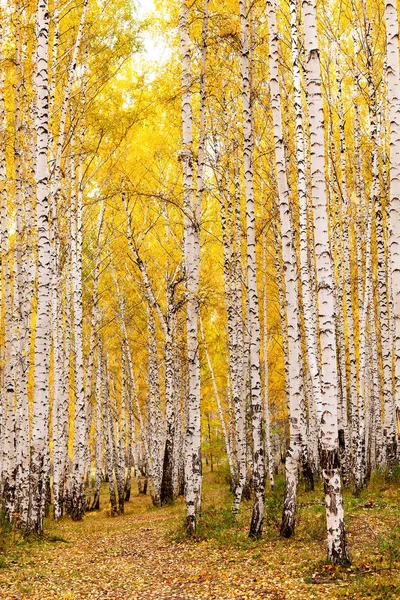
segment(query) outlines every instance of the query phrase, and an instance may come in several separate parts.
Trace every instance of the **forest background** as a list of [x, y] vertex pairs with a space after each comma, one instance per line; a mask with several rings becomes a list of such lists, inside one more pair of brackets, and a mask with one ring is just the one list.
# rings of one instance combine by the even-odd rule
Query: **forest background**
[[[45, 518], [79, 523], [87, 512], [101, 509], [107, 488], [110, 516], [123, 515], [133, 487], [139, 497], [147, 493], [159, 511], [186, 509], [186, 534], [197, 540], [207, 520], [207, 486], [220, 485], [218, 522], [231, 533], [245, 530], [258, 541], [265, 527], [277, 528], [284, 539], [295, 534], [301, 480], [317, 507], [324, 495], [328, 561], [351, 570], [343, 497], [350, 515], [354, 507], [374, 509], [375, 555], [388, 562], [387, 597], [399, 590], [393, 565], [398, 559], [398, 525], [393, 529], [400, 443], [400, 85], [397, 3], [392, 0], [381, 2], [246, 1], [156, 2], [140, 9], [125, 1], [16, 2], [1, 3], [0, 157], [1, 339], [0, 487], [5, 540], [10, 527], [22, 540], [45, 533]], [[374, 496], [386, 491], [388, 498], [381, 506]]]

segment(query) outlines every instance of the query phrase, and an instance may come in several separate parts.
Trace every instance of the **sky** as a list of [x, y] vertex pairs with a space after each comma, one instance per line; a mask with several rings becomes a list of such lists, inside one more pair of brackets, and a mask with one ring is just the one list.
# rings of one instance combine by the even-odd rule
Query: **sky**
[[[169, 58], [170, 52], [168, 47], [163, 39], [155, 34], [147, 31], [143, 36], [145, 53], [147, 61], [152, 62], [156, 62], [161, 64]], [[140, 18], [144, 19], [145, 18], [151, 16], [155, 9], [154, 4], [154, 0], [137, 0], [136, 6]]]
[[141, 15], [145, 15], [150, 12], [154, 9], [154, 1], [152, 0], [138, 0], [137, 5], [138, 10]]

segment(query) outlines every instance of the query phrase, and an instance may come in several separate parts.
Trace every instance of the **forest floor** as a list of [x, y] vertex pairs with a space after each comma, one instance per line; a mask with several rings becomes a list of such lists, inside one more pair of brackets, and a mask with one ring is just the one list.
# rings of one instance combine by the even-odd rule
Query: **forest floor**
[[323, 598], [327, 600], [343, 598], [400, 599], [400, 499], [399, 480], [388, 484], [382, 476], [375, 476], [370, 485], [357, 499], [345, 493], [346, 520], [352, 563], [351, 568], [337, 568], [326, 564], [325, 521], [321, 487], [314, 492], [300, 491], [296, 535], [288, 541], [279, 537], [279, 521], [282, 503], [283, 483], [279, 479], [275, 491], [267, 493], [265, 533], [260, 541], [249, 540], [247, 534], [252, 502], [244, 502], [238, 519], [234, 521], [229, 512], [230, 497], [222, 473], [205, 473], [203, 512], [196, 540], [187, 540], [182, 526], [186, 509], [181, 498], [172, 506], [157, 509], [152, 506], [149, 497], [133, 495], [123, 516], [112, 518], [108, 515], [106, 487], [104, 491], [102, 510], [87, 514], [82, 522], [74, 523], [67, 518], [56, 524], [51, 518], [46, 524], [46, 536], [41, 540], [21, 540], [15, 532], [4, 532], [0, 552], [0, 599], [64, 600], [103, 599], [122, 600], [263, 599], [279, 600]]

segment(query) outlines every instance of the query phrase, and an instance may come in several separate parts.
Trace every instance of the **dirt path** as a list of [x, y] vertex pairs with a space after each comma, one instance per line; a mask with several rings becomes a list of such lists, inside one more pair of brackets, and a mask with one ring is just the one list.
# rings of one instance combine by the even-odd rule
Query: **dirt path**
[[[8, 557], [6, 568], [0, 569], [0, 599], [65, 600], [103, 599], [122, 600], [199, 600], [203, 599], [228, 600], [248, 600], [265, 599], [278, 600], [324, 598], [395, 598], [397, 595], [377, 596], [357, 592], [353, 573], [338, 577], [323, 563], [324, 541], [313, 541], [309, 535], [301, 537], [301, 526], [296, 540], [281, 540], [267, 528], [265, 537], [259, 542], [248, 542], [246, 532], [247, 515], [243, 520], [243, 528], [238, 527], [234, 539], [227, 543], [211, 536], [195, 542], [177, 538], [176, 533], [184, 516], [184, 507], [181, 501], [172, 507], [153, 509], [148, 498], [135, 496], [126, 506], [126, 515], [111, 519], [104, 511], [87, 514], [81, 523], [72, 523], [68, 518], [56, 524], [51, 520], [47, 526], [48, 536], [45, 541], [21, 544], [13, 556]], [[175, 530], [175, 538], [170, 534]]]
[[280, 570], [275, 563], [271, 569], [267, 565], [268, 547], [264, 543], [262, 555], [249, 549], [220, 548], [213, 540], [194, 543], [173, 541], [167, 531], [182, 517], [180, 507], [152, 510], [148, 500], [133, 499], [127, 506], [126, 515], [111, 520], [105, 512], [88, 514], [82, 523], [72, 523], [67, 519], [52, 527], [48, 541], [21, 546], [17, 562], [0, 571], [0, 598], [9, 600], [26, 598], [38, 600], [57, 599], [169, 600], [210, 599], [277, 599], [327, 597], [327, 586], [309, 586], [301, 576], [287, 575], [288, 565], [282, 564]]

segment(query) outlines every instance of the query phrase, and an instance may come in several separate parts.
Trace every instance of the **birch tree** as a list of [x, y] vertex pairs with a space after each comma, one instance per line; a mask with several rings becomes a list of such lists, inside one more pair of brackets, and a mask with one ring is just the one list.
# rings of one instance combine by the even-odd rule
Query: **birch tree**
[[[388, 210], [389, 216], [389, 263], [393, 312], [392, 318], [394, 322], [394, 355], [395, 399], [397, 427], [397, 453], [400, 446], [399, 440], [400, 436], [400, 274], [399, 270], [400, 258], [400, 243], [399, 239], [400, 223], [400, 152], [398, 142], [400, 138], [400, 85], [399, 48], [399, 31], [397, 5], [393, 0], [385, 0], [385, 7], [387, 58], [387, 79], [390, 127], [390, 171], [389, 204]], [[391, 405], [386, 405], [385, 410], [385, 427], [387, 439], [386, 443], [390, 455], [394, 455], [396, 442], [391, 419]]]
[[38, 243], [37, 290], [38, 299], [34, 357], [34, 396], [30, 462], [30, 492], [28, 518], [25, 526], [27, 533], [42, 533], [46, 501], [46, 484], [49, 477], [48, 464], [46, 457], [48, 441], [49, 394], [48, 388], [49, 366], [50, 304], [49, 292], [51, 259], [48, 224], [49, 212], [48, 149], [48, 133], [49, 125], [48, 102], [48, 57], [49, 17], [47, 0], [39, 0], [36, 17], [36, 58], [34, 82], [37, 100], [35, 126], [36, 132], [36, 211]]
[[296, 514], [296, 494], [298, 479], [298, 463], [301, 451], [300, 412], [302, 389], [300, 367], [300, 335], [298, 318], [299, 312], [297, 287], [298, 281], [294, 241], [292, 235], [293, 230], [290, 217], [289, 194], [285, 165], [285, 155], [283, 139], [278, 70], [279, 49], [275, 10], [273, 3], [269, 1], [268, 6], [269, 28], [269, 53], [271, 104], [273, 120], [279, 208], [282, 254], [285, 277], [285, 292], [286, 314], [283, 319], [287, 325], [287, 345], [285, 354], [287, 359], [287, 375], [286, 387], [288, 395], [289, 413], [290, 440], [285, 462], [285, 494], [283, 514], [281, 528], [281, 534], [286, 537], [291, 536], [294, 531]]
[[187, 300], [187, 334], [189, 381], [187, 419], [185, 449], [185, 492], [187, 511], [187, 530], [192, 533], [196, 530], [197, 518], [201, 502], [201, 489], [202, 473], [200, 453], [200, 368], [198, 350], [198, 322], [199, 308], [198, 297], [200, 246], [200, 198], [194, 194], [193, 159], [192, 106], [192, 91], [191, 58], [189, 28], [189, 6], [185, 0], [181, 0], [179, 28], [182, 71], [182, 147], [181, 156], [183, 172], [184, 206], [185, 215], [184, 250]]
[[320, 463], [324, 482], [328, 538], [328, 557], [333, 563], [345, 564], [349, 562], [345, 529], [338, 454], [337, 376], [336, 357], [336, 345], [334, 325], [334, 287], [332, 260], [329, 247], [329, 241], [325, 175], [324, 118], [321, 88], [321, 73], [316, 21], [316, 9], [314, 0], [303, 0], [303, 9], [306, 55], [307, 94], [310, 126], [311, 168], [312, 193], [314, 216], [315, 251], [318, 293], [318, 315], [322, 364], [321, 374], [322, 390], [322, 414], [320, 420]]
[[260, 333], [259, 308], [256, 271], [255, 220], [253, 179], [253, 163], [252, 159], [253, 147], [253, 122], [249, 54], [250, 50], [249, 29], [249, 23], [246, 0], [241, 0], [239, 4], [240, 10], [241, 32], [241, 68], [242, 90], [243, 142], [243, 155], [245, 186], [246, 210], [247, 262], [247, 284], [249, 319], [250, 349], [250, 385], [252, 416], [253, 468], [254, 503], [249, 535], [253, 537], [260, 537], [262, 533], [264, 514], [264, 488], [265, 480], [263, 439], [262, 430], [262, 407], [260, 357]]

